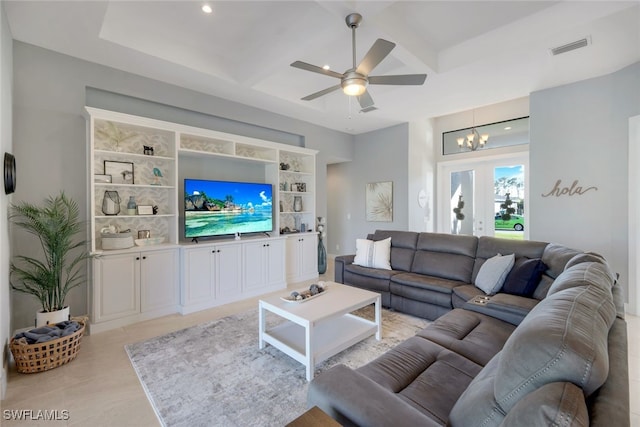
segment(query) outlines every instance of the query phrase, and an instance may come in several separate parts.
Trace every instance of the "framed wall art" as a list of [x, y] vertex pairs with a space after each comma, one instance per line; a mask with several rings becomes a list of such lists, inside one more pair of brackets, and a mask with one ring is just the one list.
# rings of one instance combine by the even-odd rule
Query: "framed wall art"
[[386, 181], [388, 182], [367, 183], [366, 186], [365, 205], [366, 211], [366, 221], [372, 221], [389, 222], [393, 221], [393, 181]]
[[111, 183], [118, 184], [134, 184], [134, 163], [130, 162], [125, 162], [105, 160], [104, 163], [104, 175], [111, 175], [112, 179]]

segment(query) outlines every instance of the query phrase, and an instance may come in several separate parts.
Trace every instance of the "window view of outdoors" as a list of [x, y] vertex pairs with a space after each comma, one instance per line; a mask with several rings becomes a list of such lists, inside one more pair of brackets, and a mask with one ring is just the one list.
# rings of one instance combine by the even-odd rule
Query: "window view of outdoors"
[[524, 240], [524, 230], [527, 225], [525, 221], [524, 212], [524, 168], [522, 164], [516, 166], [500, 167], [494, 168], [494, 185], [495, 237], [515, 239], [520, 240]]

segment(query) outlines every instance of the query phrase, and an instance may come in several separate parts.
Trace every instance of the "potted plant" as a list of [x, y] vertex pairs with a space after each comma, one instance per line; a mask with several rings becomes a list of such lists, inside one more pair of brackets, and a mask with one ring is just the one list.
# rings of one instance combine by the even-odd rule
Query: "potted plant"
[[84, 278], [81, 274], [80, 268], [82, 263], [89, 256], [84, 248], [87, 241], [77, 239], [76, 235], [82, 231], [82, 224], [79, 220], [79, 209], [77, 203], [61, 192], [58, 196], [47, 198], [41, 207], [24, 201], [13, 205], [10, 220], [16, 225], [37, 237], [42, 248], [44, 260], [25, 256], [16, 256], [10, 267], [12, 289], [35, 296], [41, 302], [42, 310], [36, 313], [36, 327], [60, 322], [69, 319], [69, 307], [64, 304], [69, 291], [83, 282]]

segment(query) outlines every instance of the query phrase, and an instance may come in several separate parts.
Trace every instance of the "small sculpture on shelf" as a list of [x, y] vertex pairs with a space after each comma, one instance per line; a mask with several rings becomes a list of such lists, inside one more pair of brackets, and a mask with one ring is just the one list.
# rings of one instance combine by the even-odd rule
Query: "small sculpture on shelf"
[[143, 153], [144, 155], [148, 155], [153, 156], [154, 154], [154, 147], [150, 146], [143, 145]]
[[151, 185], [160, 185], [162, 184], [160, 178], [164, 177], [163, 176], [162, 173], [159, 168], [155, 167], [153, 169], [153, 174], [154, 176]]
[[289, 164], [282, 162], [280, 164], [280, 169], [284, 171], [288, 170], [290, 166], [289, 165]]

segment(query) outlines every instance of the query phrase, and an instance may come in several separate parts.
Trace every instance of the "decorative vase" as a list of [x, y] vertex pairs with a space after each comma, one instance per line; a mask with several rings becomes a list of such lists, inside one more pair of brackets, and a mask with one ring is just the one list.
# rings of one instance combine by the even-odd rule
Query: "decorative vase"
[[116, 215], [120, 213], [120, 199], [119, 195], [117, 191], [105, 191], [102, 204], [102, 212], [106, 215]]
[[302, 203], [302, 197], [300, 196], [294, 196], [294, 200], [293, 207], [294, 212], [300, 212], [303, 210]]
[[136, 215], [137, 204], [136, 203], [135, 196], [130, 196], [127, 205], [127, 214], [130, 215]]
[[50, 324], [53, 325], [63, 321], [66, 321], [70, 319], [69, 311], [69, 307], [67, 306], [63, 308], [63, 309], [51, 312], [47, 312], [39, 311], [36, 314], [36, 327], [46, 326]]
[[327, 258], [326, 249], [323, 243], [322, 233], [319, 233], [318, 248], [318, 270], [319, 274], [323, 274], [326, 272], [327, 268]]

